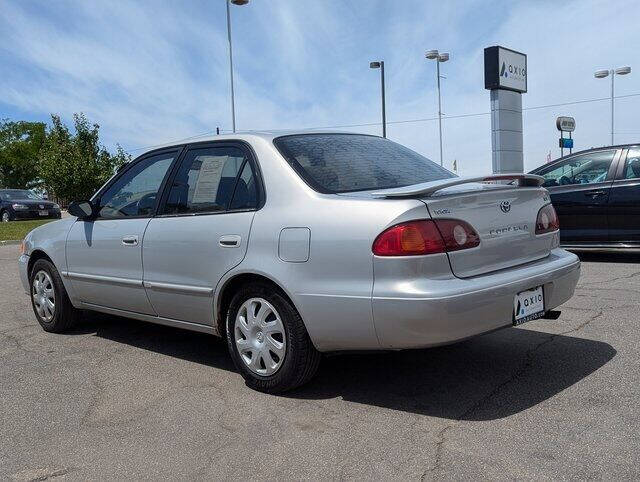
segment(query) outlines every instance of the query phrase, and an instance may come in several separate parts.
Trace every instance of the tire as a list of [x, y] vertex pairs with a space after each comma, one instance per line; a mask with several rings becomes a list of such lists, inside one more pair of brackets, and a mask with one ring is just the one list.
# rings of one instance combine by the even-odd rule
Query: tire
[[[30, 271], [30, 290], [32, 307], [38, 321], [45, 331], [55, 333], [63, 333], [73, 327], [78, 321], [80, 312], [71, 303], [57, 269], [51, 262], [45, 259], [38, 259]], [[53, 301], [53, 309], [47, 300]]]
[[[226, 331], [228, 348], [235, 365], [249, 387], [265, 393], [281, 393], [303, 385], [314, 376], [320, 363], [321, 355], [314, 347], [301, 318], [294, 306], [269, 284], [253, 283], [242, 287], [232, 300], [226, 318]], [[254, 310], [253, 317], [250, 311]]]
[[7, 222], [11, 221], [11, 215], [9, 211], [4, 210], [0, 212], [0, 222]]

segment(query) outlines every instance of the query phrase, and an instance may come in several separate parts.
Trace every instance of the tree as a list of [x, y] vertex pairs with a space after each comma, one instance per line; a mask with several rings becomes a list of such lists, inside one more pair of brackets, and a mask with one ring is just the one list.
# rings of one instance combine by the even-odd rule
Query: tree
[[71, 133], [67, 127], [57, 115], [52, 115], [52, 124], [47, 133], [39, 158], [40, 162], [39, 173], [45, 187], [58, 197], [68, 201], [88, 199], [112, 176], [121, 165], [130, 160], [130, 156], [118, 145], [116, 155], [111, 155], [104, 147], [99, 144], [99, 124], [90, 124], [84, 114], [74, 114], [74, 122], [75, 134]]
[[38, 157], [45, 138], [45, 124], [40, 122], [30, 122], [22, 121], [14, 122], [6, 120], [0, 120], [0, 187], [23, 189], [31, 188], [38, 184]]

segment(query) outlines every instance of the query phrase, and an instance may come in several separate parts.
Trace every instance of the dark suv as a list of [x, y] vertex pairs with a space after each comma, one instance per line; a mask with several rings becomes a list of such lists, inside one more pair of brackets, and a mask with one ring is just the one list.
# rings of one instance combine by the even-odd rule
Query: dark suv
[[31, 191], [27, 190], [7, 189], [0, 189], [0, 221], [5, 222], [20, 219], [61, 218], [60, 206], [50, 201], [46, 201]]
[[535, 169], [531, 173], [543, 176], [545, 180], [544, 186], [549, 190], [552, 202], [560, 218], [561, 245], [568, 248], [617, 249], [640, 248], [640, 143], [590, 149], [572, 154]]

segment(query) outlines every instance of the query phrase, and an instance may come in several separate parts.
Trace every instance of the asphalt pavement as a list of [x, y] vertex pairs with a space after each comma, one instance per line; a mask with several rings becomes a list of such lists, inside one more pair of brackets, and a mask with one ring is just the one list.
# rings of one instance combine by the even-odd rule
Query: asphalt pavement
[[396, 353], [342, 355], [324, 359], [319, 374], [309, 385], [285, 396], [269, 396], [249, 390], [234, 369], [224, 344], [215, 337], [119, 318], [88, 313], [76, 331], [63, 335], [46, 334], [37, 323], [17, 275], [18, 246], [0, 246], [0, 479], [18, 480], [184, 479], [410, 479], [515, 478], [640, 479], [640, 258], [631, 256], [584, 255], [582, 277], [574, 298], [564, 305], [559, 320], [538, 320], [446, 347]]

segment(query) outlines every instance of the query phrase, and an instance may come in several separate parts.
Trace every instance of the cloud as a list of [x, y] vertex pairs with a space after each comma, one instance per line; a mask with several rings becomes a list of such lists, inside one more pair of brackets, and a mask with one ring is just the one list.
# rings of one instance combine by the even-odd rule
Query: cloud
[[[442, 65], [445, 166], [456, 158], [463, 174], [481, 174], [491, 170], [490, 116], [456, 118], [457, 114], [489, 112], [489, 93], [483, 89], [483, 48], [497, 43], [528, 53], [530, 90], [524, 97], [524, 107], [608, 96], [608, 82], [594, 79], [592, 70], [631, 63], [634, 70], [640, 36], [635, 19], [640, 18], [640, 3], [629, 1], [519, 2], [454, 1], [437, 4], [422, 1], [254, 0], [246, 7], [232, 6], [237, 118], [239, 129], [278, 129], [380, 122], [379, 72], [368, 69], [370, 60], [385, 60], [387, 83], [387, 117], [390, 121], [436, 117], [435, 64], [424, 59], [425, 49], [437, 48], [451, 52], [451, 61]], [[132, 149], [230, 127], [228, 52], [225, 1], [163, 2], [159, 1], [115, 2], [64, 1], [47, 4], [5, 0], [0, 11], [0, 61], [4, 68], [0, 81], [0, 117], [18, 113], [40, 118], [52, 111], [70, 120], [72, 112], [82, 111], [99, 124], [106, 145], [117, 142]], [[583, 148], [608, 142], [608, 102], [600, 102], [563, 107], [524, 111], [526, 168], [541, 164], [549, 151], [558, 156], [555, 116], [572, 114], [577, 120], [576, 146]], [[388, 136], [436, 160], [439, 156], [437, 120], [389, 125]], [[617, 100], [616, 130], [632, 132], [640, 97]], [[617, 94], [640, 92], [640, 73], [617, 79]], [[617, 142], [629, 142], [640, 137], [640, 133], [617, 135]], [[380, 126], [365, 126], [349, 130], [379, 134]]]

